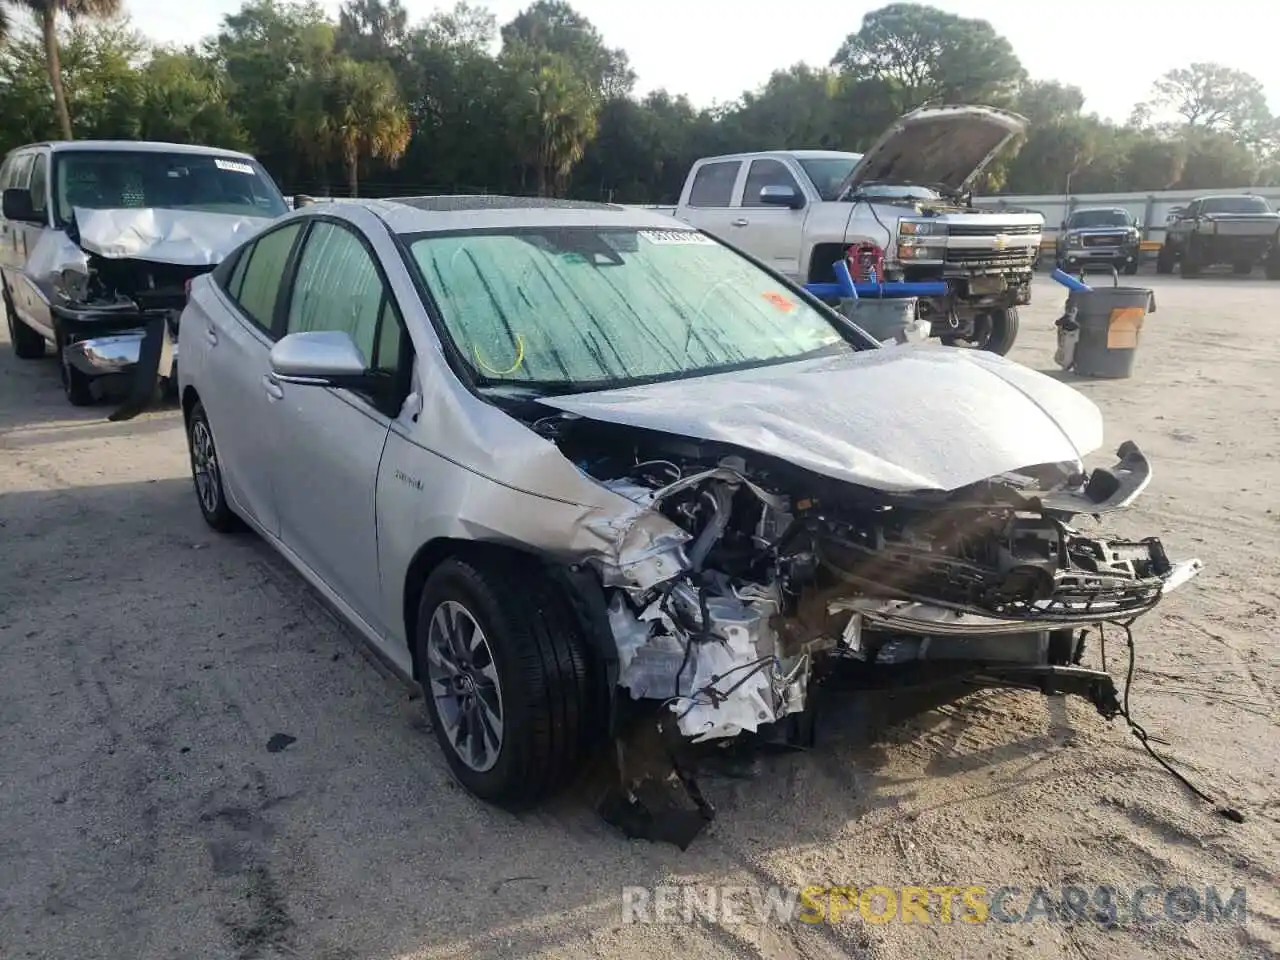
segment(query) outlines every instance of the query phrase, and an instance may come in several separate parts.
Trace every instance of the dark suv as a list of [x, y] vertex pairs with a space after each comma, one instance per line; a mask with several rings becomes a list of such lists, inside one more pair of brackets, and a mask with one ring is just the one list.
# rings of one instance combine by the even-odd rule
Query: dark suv
[[1082, 208], [1073, 211], [1061, 226], [1056, 242], [1055, 264], [1064, 270], [1073, 271], [1097, 264], [1110, 266], [1129, 275], [1137, 274], [1140, 258], [1141, 231], [1136, 220], [1128, 210], [1118, 207]]

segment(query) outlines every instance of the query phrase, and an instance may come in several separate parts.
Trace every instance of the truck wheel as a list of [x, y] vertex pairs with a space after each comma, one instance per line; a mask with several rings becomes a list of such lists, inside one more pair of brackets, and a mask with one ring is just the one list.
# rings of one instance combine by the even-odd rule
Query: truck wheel
[[985, 342], [980, 343], [981, 349], [1004, 356], [1012, 349], [1019, 331], [1019, 314], [1015, 307], [990, 312], [987, 316], [989, 329]]
[[79, 370], [72, 366], [66, 358], [65, 348], [70, 341], [60, 336], [59, 341], [58, 354], [60, 377], [64, 392], [71, 405], [79, 407], [92, 405], [95, 401], [92, 390], [92, 379]]
[[417, 670], [437, 740], [456, 779], [475, 796], [510, 809], [527, 808], [572, 780], [588, 750], [590, 734], [602, 721], [593, 708], [600, 698], [592, 697], [587, 641], [566, 599], [545, 574], [521, 562], [502, 559], [477, 562], [449, 558], [432, 573], [422, 591], [414, 640]]
[[1189, 244], [1183, 254], [1179, 266], [1179, 272], [1181, 277], [1186, 278], [1190, 278], [1198, 276], [1200, 272], [1200, 265], [1198, 259], [1197, 252], [1193, 245]]
[[1133, 276], [1137, 274], [1139, 270], [1139, 264], [1137, 260], [1131, 262], [1124, 265], [1123, 270], [1124, 275], [1129, 276]]
[[1247, 261], [1241, 261], [1233, 264], [1233, 274], [1240, 276], [1248, 275], [1252, 272], [1253, 264]]
[[1265, 263], [1265, 275], [1268, 280], [1280, 280], [1280, 241], [1277, 241], [1273, 246], [1271, 251]]
[[1164, 275], [1172, 274], [1175, 261], [1174, 251], [1165, 243], [1158, 251], [1156, 263], [1156, 270], [1157, 274]]
[[3, 291], [3, 308], [5, 312], [9, 337], [14, 354], [20, 359], [38, 359], [43, 357], [45, 352], [45, 341], [43, 336], [23, 323], [17, 316], [6, 285]]

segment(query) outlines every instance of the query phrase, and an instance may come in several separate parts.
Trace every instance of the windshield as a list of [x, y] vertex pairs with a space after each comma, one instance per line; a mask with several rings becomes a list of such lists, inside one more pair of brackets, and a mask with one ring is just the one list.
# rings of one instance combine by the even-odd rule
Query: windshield
[[1117, 226], [1126, 227], [1131, 225], [1131, 221], [1127, 212], [1120, 210], [1089, 210], [1073, 213], [1069, 221], [1069, 228], [1084, 228], [1110, 226]]
[[119, 208], [166, 208], [257, 217], [273, 218], [288, 212], [281, 193], [257, 163], [246, 159], [194, 154], [141, 151], [66, 151], [55, 153], [54, 198], [58, 223], [67, 223], [74, 207], [98, 209]]
[[838, 199], [838, 188], [861, 159], [861, 155], [851, 155], [847, 157], [825, 158], [799, 158], [799, 163], [816, 188], [823, 201], [834, 201]]
[[1222, 197], [1206, 199], [1202, 205], [1202, 213], [1221, 213], [1242, 214], [1265, 213], [1271, 212], [1267, 202], [1261, 197], [1240, 196], [1238, 197]]
[[449, 337], [480, 384], [524, 385], [548, 391], [589, 390], [766, 365], [854, 349], [821, 311], [743, 257], [696, 231], [577, 227], [424, 235], [408, 240], [412, 256], [439, 307]]

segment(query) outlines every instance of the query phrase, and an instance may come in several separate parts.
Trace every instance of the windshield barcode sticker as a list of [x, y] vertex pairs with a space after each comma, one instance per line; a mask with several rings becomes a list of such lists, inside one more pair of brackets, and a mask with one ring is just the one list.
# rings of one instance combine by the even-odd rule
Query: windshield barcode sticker
[[221, 170], [251, 175], [255, 174], [252, 166], [246, 163], [215, 158], [214, 161], [216, 167]]
[[695, 231], [676, 230], [672, 231], [645, 230], [639, 232], [639, 236], [651, 243], [662, 245], [678, 245], [691, 244], [712, 245], [713, 241], [704, 235]]

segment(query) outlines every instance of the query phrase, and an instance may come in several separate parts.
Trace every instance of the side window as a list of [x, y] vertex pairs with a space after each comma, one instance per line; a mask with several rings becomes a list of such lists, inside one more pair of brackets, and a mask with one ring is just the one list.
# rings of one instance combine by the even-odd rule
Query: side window
[[10, 173], [10, 181], [6, 184], [6, 188], [26, 188], [29, 183], [29, 178], [32, 162], [32, 155], [28, 153], [19, 155], [14, 158]]
[[48, 160], [45, 154], [39, 153], [35, 157], [30, 179], [29, 187], [34, 211], [42, 215], [46, 214], [47, 208], [48, 166]]
[[742, 206], [763, 206], [760, 200], [761, 189], [767, 186], [787, 186], [800, 195], [800, 187], [786, 166], [778, 160], [770, 159], [759, 159], [752, 161], [745, 184], [742, 200]]
[[258, 326], [268, 333], [272, 330], [274, 313], [288, 258], [302, 223], [293, 222], [261, 236], [241, 256], [232, 275], [228, 291], [246, 315]]
[[737, 161], [724, 161], [705, 164], [698, 170], [691, 188], [688, 204], [694, 207], [726, 207], [730, 205], [735, 181], [741, 164]]
[[14, 163], [14, 156], [11, 154], [5, 157], [3, 165], [0, 165], [0, 190], [6, 189], [10, 186], [9, 181]]
[[394, 306], [372, 256], [353, 231], [334, 223], [320, 220], [311, 230], [301, 253], [290, 302], [286, 332], [339, 331], [348, 333], [362, 353], [370, 370], [394, 371], [399, 360], [400, 328]]

